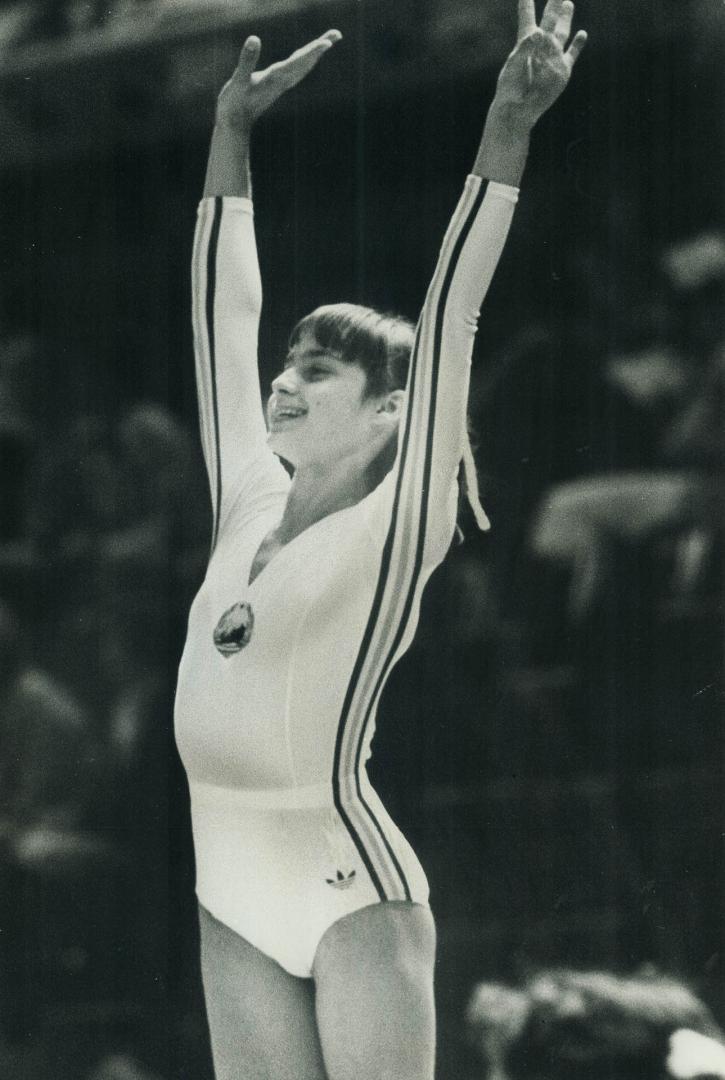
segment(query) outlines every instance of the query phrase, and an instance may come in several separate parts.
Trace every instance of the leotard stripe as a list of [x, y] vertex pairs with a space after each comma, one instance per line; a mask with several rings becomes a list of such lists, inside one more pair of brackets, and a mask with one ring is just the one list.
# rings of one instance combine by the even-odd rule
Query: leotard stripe
[[206, 215], [203, 203], [199, 213], [199, 224], [194, 234], [194, 244], [192, 258], [192, 320], [194, 335], [195, 368], [197, 387], [197, 396], [200, 436], [205, 463], [209, 465], [209, 450], [206, 418], [209, 407], [209, 391], [206, 368], [202, 360], [202, 354], [205, 350], [203, 315], [200, 302], [201, 291], [197, 286], [197, 278], [205, 244], [203, 234], [206, 223]]
[[209, 478], [212, 506], [216, 489], [216, 474], [217, 464], [213, 450], [213, 418], [211, 400], [211, 381], [208, 358], [209, 352], [208, 330], [205, 316], [206, 298], [206, 269], [210, 224], [213, 220], [213, 201], [200, 203], [198, 225], [195, 231], [192, 261], [192, 316], [200, 435], [203, 454]]
[[220, 433], [214, 313], [217, 284], [217, 261], [223, 202], [220, 197], [201, 203], [199, 227], [196, 232], [193, 256], [193, 317], [200, 428], [202, 446], [209, 477], [213, 516], [211, 552], [215, 549], [218, 536], [222, 489]]
[[[407, 626], [419, 582], [422, 565], [429, 505], [430, 478], [432, 465], [435, 412], [441, 359], [442, 329], [452, 278], [462, 249], [485, 196], [485, 190], [482, 186], [458, 237], [451, 257], [438, 301], [436, 319], [434, 325], [434, 343], [431, 382], [431, 398], [426, 440], [425, 460], [421, 490], [422, 495], [417, 537], [415, 561], [402, 614], [399, 618], [398, 625], [373, 693], [369, 698], [366, 713], [360, 732], [356, 757], [356, 768], [358, 768], [367, 726], [394, 660]], [[398, 581], [393, 591], [398, 594]], [[390, 627], [384, 636], [389, 639]], [[394, 522], [391, 522], [391, 533], [394, 529]]]
[[214, 518], [212, 535], [211, 550], [215, 549], [218, 537], [222, 491], [222, 469], [216, 367], [214, 316], [214, 310], [216, 287], [216, 263], [223, 204], [221, 197], [215, 197], [213, 219], [207, 256], [206, 315], [208, 335], [209, 366], [211, 378], [214, 449], [216, 469], [216, 487], [214, 499]]
[[[342, 710], [336, 741], [333, 787], [337, 807], [369, 871], [374, 859], [373, 847], [378, 857], [377, 872], [371, 876], [381, 899], [411, 899], [407, 879], [380, 824], [363, 796], [360, 779], [363, 752], [375, 707], [406, 630], [418, 591], [424, 555], [433, 454], [435, 421], [445, 315], [454, 273], [462, 250], [486, 194], [487, 185], [483, 185], [459, 207], [442, 254], [444, 273], [437, 300], [433, 291], [419, 321], [408, 386], [408, 411], [400, 450], [398, 472], [390, 524], [383, 551], [377, 587], [370, 614]], [[407, 555], [413, 541], [416, 547], [412, 570]], [[355, 794], [342, 778], [354, 775]], [[422, 368], [422, 391], [417, 391], [419, 368]], [[383, 852], [371, 828], [370, 821], [384, 846]], [[356, 804], [366, 812], [369, 822], [362, 812], [355, 814]], [[404, 484], [409, 492], [405, 500], [401, 498]], [[397, 566], [393, 561], [393, 550], [398, 548]], [[435, 311], [431, 332], [429, 312]], [[387, 891], [380, 879], [387, 878]], [[400, 596], [406, 595], [401, 609]], [[376, 648], [371, 647], [377, 635]]]
[[[365, 680], [357, 685], [358, 700], [365, 703], [371, 702], [373, 714], [377, 695], [371, 690], [387, 644], [394, 633], [396, 612], [402, 610], [406, 593], [405, 581], [413, 562], [412, 552], [416, 539], [414, 520], [423, 498], [421, 493], [416, 499], [408, 498], [400, 500], [411, 429], [418, 432], [413, 454], [417, 461], [424, 457], [417, 448], [419, 443], [424, 440], [426, 428], [425, 394], [417, 392], [415, 384], [422, 329], [425, 324], [426, 340], [430, 338], [431, 312], [435, 310], [435, 303], [427, 304], [419, 324], [415, 347], [411, 363], [411, 375], [409, 385], [409, 400], [414, 403], [415, 413], [407, 421], [404, 427], [401, 451], [401, 467], [398, 473], [393, 511], [387, 538], [387, 553], [382, 562], [383, 571], [387, 574], [387, 565], [391, 560], [394, 541], [397, 545], [394, 563], [395, 575], [388, 590], [388, 602], [382, 617], [377, 618], [376, 650], [369, 658]], [[471, 201], [470, 197], [462, 199], [445, 240], [440, 262], [444, 267], [449, 262], [456, 237], [466, 216], [467, 208]], [[402, 504], [402, 522], [397, 524], [398, 509]], [[347, 772], [352, 772], [353, 762], [348, 762]], [[419, 489], [423, 486], [419, 480]]]
[[[382, 553], [381, 568], [368, 621], [344, 700], [336, 737], [332, 782], [335, 805], [348, 830], [377, 890], [381, 900], [389, 899], [363, 841], [348, 814], [342, 797], [341, 764], [347, 724], [355, 694], [366, 658], [381, 606], [389, 569], [392, 544], [398, 510], [401, 479], [399, 474], [396, 484], [396, 495], [393, 503], [391, 525]], [[387, 850], [395, 858], [379, 824], [362, 795], [359, 778], [355, 777], [357, 798], [375, 824]], [[411, 395], [414, 390], [416, 375], [416, 364], [412, 361], [409, 384]], [[406, 454], [410, 433], [410, 425], [407, 425], [403, 437], [403, 458]]]

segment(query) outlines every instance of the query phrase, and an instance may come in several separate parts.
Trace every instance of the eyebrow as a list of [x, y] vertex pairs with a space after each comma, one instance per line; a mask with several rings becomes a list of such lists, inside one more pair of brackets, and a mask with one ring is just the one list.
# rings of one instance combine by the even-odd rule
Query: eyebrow
[[[340, 356], [328, 349], [319, 346], [305, 350], [301, 355], [303, 360], [314, 360], [324, 358], [333, 361], [338, 361]], [[286, 368], [296, 361], [294, 349], [288, 353], [284, 363]]]

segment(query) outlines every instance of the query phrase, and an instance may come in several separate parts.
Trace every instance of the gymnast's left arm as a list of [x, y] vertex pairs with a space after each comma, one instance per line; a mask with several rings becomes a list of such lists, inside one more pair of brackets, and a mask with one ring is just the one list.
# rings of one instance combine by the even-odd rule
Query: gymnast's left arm
[[548, 0], [539, 26], [536, 22], [534, 0], [519, 0], [518, 42], [501, 70], [472, 171], [447, 231], [419, 322], [408, 388], [407, 416], [399, 438], [399, 507], [424, 501], [425, 542], [431, 556], [449, 542], [455, 476], [467, 446], [466, 419], [470, 364], [478, 314], [502, 252], [513, 215], [534, 125], [565, 89], [576, 59], [585, 44], [586, 34], [581, 30], [570, 40], [574, 6], [571, 0]]

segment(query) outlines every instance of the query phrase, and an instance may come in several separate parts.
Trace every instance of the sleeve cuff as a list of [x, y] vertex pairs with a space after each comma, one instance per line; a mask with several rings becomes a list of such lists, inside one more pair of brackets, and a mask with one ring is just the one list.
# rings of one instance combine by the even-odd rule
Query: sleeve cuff
[[252, 199], [248, 197], [238, 196], [209, 196], [202, 199], [199, 204], [198, 212], [200, 212], [202, 207], [207, 203], [217, 198], [221, 198], [225, 207], [229, 209], [235, 209], [253, 216], [254, 212]]
[[476, 189], [483, 183], [487, 183], [487, 195], [504, 199], [514, 204], [518, 203], [519, 192], [520, 188], [498, 182], [492, 181], [486, 181], [476, 175], [470, 174], [466, 180], [466, 186]]

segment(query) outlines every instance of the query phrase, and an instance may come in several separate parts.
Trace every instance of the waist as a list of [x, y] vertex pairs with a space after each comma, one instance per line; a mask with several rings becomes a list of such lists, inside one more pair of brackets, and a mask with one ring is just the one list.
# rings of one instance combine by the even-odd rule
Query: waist
[[[192, 802], [196, 808], [213, 807], [217, 810], [228, 808], [231, 812], [235, 809], [302, 809], [334, 805], [334, 793], [331, 781], [294, 787], [257, 789], [238, 789], [197, 781], [190, 781], [189, 785]], [[343, 778], [342, 783], [345, 787], [360, 785], [362, 791], [371, 790], [367, 774], [363, 771], [359, 777], [352, 776]]]

